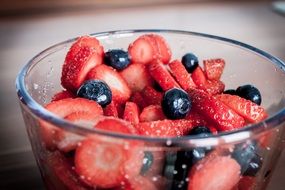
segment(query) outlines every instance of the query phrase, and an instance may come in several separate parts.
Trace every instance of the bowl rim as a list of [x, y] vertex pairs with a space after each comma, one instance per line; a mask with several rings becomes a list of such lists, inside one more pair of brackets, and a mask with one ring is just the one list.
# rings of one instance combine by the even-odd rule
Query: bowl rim
[[[44, 57], [55, 52], [64, 45], [75, 41], [79, 37], [77, 37], [58, 43], [42, 51], [33, 57], [19, 72], [16, 79], [16, 89], [20, 102], [25, 105], [30, 112], [35, 116], [52, 124], [60, 128], [83, 135], [90, 134], [96, 134], [110, 137], [128, 139], [138, 140], [170, 144], [173, 143], [184, 143], [201, 146], [243, 141], [279, 125], [285, 121], [285, 107], [263, 121], [258, 123], [253, 124], [238, 130], [223, 132], [218, 134], [205, 137], [186, 136], [178, 137], [152, 137], [117, 133], [96, 129], [85, 128], [81, 126], [67, 121], [59, 117], [47, 110], [33, 99], [27, 90], [25, 83], [25, 77], [32, 68], [36, 64]], [[250, 51], [266, 59], [274, 64], [284, 72], [285, 72], [285, 63], [278, 58], [262, 50], [242, 42], [227, 38], [204, 33], [180, 30], [158, 29], [136, 29], [132, 30], [118, 30], [94, 33], [88, 35], [99, 38], [110, 35], [120, 35], [146, 33], [166, 33], [186, 35], [194, 36], [208, 39], [212, 39], [234, 45]]]

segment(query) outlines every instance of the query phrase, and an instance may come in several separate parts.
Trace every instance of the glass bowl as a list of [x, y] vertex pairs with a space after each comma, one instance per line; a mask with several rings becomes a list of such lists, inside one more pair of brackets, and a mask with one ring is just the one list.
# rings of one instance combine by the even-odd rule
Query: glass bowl
[[[203, 184], [212, 183], [216, 181], [221, 184], [228, 184], [221, 189], [230, 190], [235, 189], [244, 190], [247, 185], [252, 189], [265, 189], [269, 181], [282, 149], [282, 142], [284, 138], [285, 111], [284, 107], [285, 103], [285, 66], [284, 62], [265, 52], [249, 45], [233, 40], [221, 37], [193, 32], [172, 30], [128, 30], [124, 31], [115, 31], [92, 34], [90, 35], [99, 39], [105, 50], [119, 48], [127, 49], [129, 44], [141, 35], [151, 33], [162, 35], [170, 45], [173, 59], [180, 59], [186, 52], [193, 52], [201, 61], [210, 58], [223, 58], [227, 63], [221, 80], [225, 83], [226, 89], [234, 89], [241, 85], [252, 84], [258, 88], [262, 95], [262, 106], [267, 110], [269, 117], [260, 123], [252, 124], [236, 131], [226, 132], [207, 137], [196, 137], [186, 136], [178, 138], [155, 138], [122, 134], [87, 128], [80, 124], [75, 124], [61, 118], [44, 109], [43, 105], [49, 103], [54, 94], [63, 89], [60, 83], [61, 69], [67, 52], [76, 38], [57, 44], [43, 51], [34, 57], [20, 72], [16, 81], [16, 87], [23, 116], [35, 157], [43, 179], [48, 189], [148, 189], [204, 189]], [[42, 131], [43, 123], [51, 125], [74, 138], [78, 147], [88, 139], [95, 139], [97, 150], [101, 147], [118, 147], [114, 154], [111, 150], [108, 159], [102, 162], [110, 168], [115, 166], [125, 154], [131, 155], [121, 163], [122, 176], [114, 180], [113, 171], [107, 175], [91, 168], [89, 172], [109, 179], [109, 183], [99, 181], [95, 185], [91, 183], [92, 179], [85, 179], [85, 176], [77, 174], [78, 169], [74, 165], [75, 150], [67, 151], [57, 147], [47, 147]], [[208, 164], [204, 159], [209, 161], [217, 159], [222, 173], [228, 167], [233, 167], [232, 161], [234, 156], [245, 159], [239, 161], [239, 171], [238, 178], [230, 180], [221, 177], [218, 171], [212, 171], [214, 163]], [[194, 169], [204, 171], [208, 169], [210, 174], [202, 173], [196, 175], [201, 177], [199, 183], [191, 181]], [[255, 167], [259, 170], [253, 173], [247, 171]], [[227, 172], [231, 175], [230, 168]], [[240, 151], [237, 156], [236, 150]]]

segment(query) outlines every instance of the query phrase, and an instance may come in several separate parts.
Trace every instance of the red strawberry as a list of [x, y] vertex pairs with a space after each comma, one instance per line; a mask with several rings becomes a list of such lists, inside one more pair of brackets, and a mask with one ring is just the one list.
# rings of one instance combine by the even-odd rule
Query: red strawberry
[[149, 37], [150, 36], [144, 35], [142, 36], [141, 36], [132, 43], [129, 45], [128, 50], [129, 53], [132, 61], [134, 63], [139, 63], [146, 64], [150, 62], [154, 59], [155, 55], [154, 42], [154, 40]]
[[[103, 111], [100, 105], [93, 101], [81, 98], [66, 98], [68, 99], [64, 99], [52, 102], [46, 105], [45, 108], [59, 117], [64, 118], [69, 115], [75, 112], [85, 112], [92, 113], [94, 117], [98, 116], [103, 115]], [[40, 131], [44, 143], [47, 148], [54, 148], [58, 143], [59, 142], [63, 140], [62, 137], [63, 130], [53, 125], [42, 120], [41, 119], [40, 124], [41, 126]], [[58, 134], [62, 134], [60, 135], [58, 137]]]
[[79, 180], [79, 177], [76, 173], [72, 168], [72, 166], [69, 162], [67, 158], [65, 158], [63, 154], [58, 151], [53, 151], [55, 152], [48, 152], [46, 156], [46, 164], [50, 171], [50, 175], [55, 175], [50, 178], [54, 180], [50, 183], [57, 187], [53, 187], [52, 189], [58, 189], [58, 187], [62, 187], [63, 186], [68, 189], [73, 190], [85, 190], [89, 189], [86, 185]]
[[163, 37], [159, 35], [155, 34], [150, 34], [151, 37], [154, 38], [155, 43], [156, 47], [156, 59], [161, 61], [161, 62], [165, 64], [169, 63], [170, 59], [171, 59], [172, 53], [169, 45]]
[[215, 97], [201, 90], [193, 89], [188, 92], [191, 98], [192, 102], [192, 107], [200, 113], [209, 119], [216, 123], [217, 129], [221, 131], [227, 131], [236, 129], [240, 128], [244, 126], [245, 122], [244, 118], [239, 115], [233, 110], [226, 105]]
[[142, 122], [147, 122], [161, 120], [166, 119], [165, 115], [164, 114], [160, 105], [151, 105], [149, 106], [144, 108], [141, 113], [139, 117], [141, 123]]
[[193, 81], [197, 86], [198, 87], [204, 86], [207, 81], [207, 79], [202, 68], [199, 66], [192, 72], [191, 77]]
[[192, 79], [190, 74], [187, 71], [183, 65], [179, 60], [175, 60], [168, 64], [171, 73], [177, 81], [184, 90], [188, 90], [188, 89], [196, 87], [196, 86]]
[[193, 166], [189, 173], [189, 179], [188, 190], [231, 190], [238, 182], [240, 178], [240, 166], [235, 160], [228, 156], [221, 156], [209, 155]]
[[138, 105], [140, 109], [143, 109], [147, 104], [144, 98], [140, 92], [136, 92], [131, 96], [130, 100]]
[[75, 171], [79, 174], [81, 180], [90, 186], [94, 188], [110, 188], [120, 186], [122, 181], [124, 180], [124, 163], [126, 159], [127, 155], [126, 150], [121, 142], [109, 141], [101, 138], [95, 137], [89, 137], [82, 141], [80, 146], [76, 149], [75, 158]]
[[256, 183], [256, 178], [248, 176], [243, 176], [240, 180], [238, 184], [238, 189], [241, 190], [252, 190], [256, 189], [257, 184]]
[[157, 91], [153, 88], [149, 86], [147, 86], [143, 89], [142, 94], [143, 99], [144, 97], [144, 102], [148, 105], [161, 105], [161, 103], [163, 95], [162, 93]]
[[207, 80], [205, 84], [199, 88], [207, 92], [208, 93], [213, 95], [220, 94], [224, 91], [225, 87], [225, 86], [223, 82], [219, 80]]
[[132, 123], [133, 124], [138, 124], [139, 122], [139, 109], [136, 103], [132, 102], [126, 102], [125, 107], [123, 118], [123, 119]]
[[109, 116], [118, 117], [118, 112], [116, 104], [115, 105], [114, 101], [110, 101], [112, 102], [106, 106], [103, 110], [104, 110], [104, 114], [105, 116]]
[[146, 69], [146, 65], [139, 63], [135, 63], [131, 64], [125, 69], [120, 73], [121, 75], [125, 80], [132, 91], [133, 92], [141, 91], [145, 86], [150, 86], [153, 84], [153, 80], [150, 75], [147, 68]]
[[93, 37], [87, 36], [83, 36], [78, 39], [71, 47], [65, 58], [65, 62], [62, 69], [62, 73], [61, 80], [62, 86], [71, 91], [76, 91], [80, 87], [86, 76], [89, 71], [94, 67], [102, 63], [103, 55], [103, 48], [97, 39]]
[[136, 178], [133, 178], [128, 181], [129, 185], [129, 187], [125, 189], [130, 190], [158, 190], [153, 182], [145, 177], [141, 176], [136, 176]]
[[225, 61], [222, 59], [208, 59], [203, 61], [206, 77], [211, 80], [220, 80], [222, 74], [225, 66]]
[[193, 125], [191, 121], [187, 120], [182, 120], [184, 119], [178, 120], [169, 120], [165, 119], [165, 120], [156, 121], [148, 122], [144, 122], [140, 123], [135, 126], [137, 129], [139, 133], [139, 134], [144, 135], [155, 137], [177, 137], [182, 136], [186, 134], [192, 129]]
[[248, 122], [253, 123], [259, 122], [265, 119], [268, 115], [266, 112], [266, 110], [262, 107], [256, 104], [249, 100], [247, 100], [236, 95], [225, 94], [221, 94], [216, 96], [217, 98], [228, 106], [232, 109], [237, 113], [246, 119]]
[[151, 63], [150, 62], [149, 69], [150, 74], [154, 79], [162, 88], [165, 91], [175, 87], [178, 87], [179, 89], [179, 86], [175, 80], [168, 71], [165, 66], [165, 65], [162, 64], [162, 62], [157, 62], [155, 61]]
[[124, 120], [113, 117], [102, 117], [96, 124], [93, 128], [105, 130], [113, 132], [128, 134], [137, 134], [137, 130], [128, 122], [124, 121]]
[[108, 65], [101, 64], [92, 69], [88, 74], [87, 79], [99, 79], [105, 81], [110, 88], [112, 92], [112, 99], [118, 103], [125, 102], [130, 98], [131, 92], [125, 80], [121, 77], [119, 73], [115, 72], [117, 71], [111, 67], [107, 66]]
[[57, 93], [52, 97], [51, 101], [57, 101], [62, 99], [71, 98], [75, 98], [75, 95], [72, 93], [66, 90], [63, 90]]

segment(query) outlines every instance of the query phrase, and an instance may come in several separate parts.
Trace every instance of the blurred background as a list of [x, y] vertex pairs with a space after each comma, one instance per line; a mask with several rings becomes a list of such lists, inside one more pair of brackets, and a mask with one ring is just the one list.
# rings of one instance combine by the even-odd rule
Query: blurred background
[[[31, 149], [18, 105], [14, 83], [18, 72], [35, 54], [56, 43], [81, 35], [111, 30], [124, 29], [174, 29], [208, 33], [238, 40], [257, 47], [285, 60], [285, 18], [282, 9], [284, 2], [264, 1], [248, 1], [181, 0], [86, 0], [0, 0], [0, 77], [1, 81], [0, 98], [0, 189], [43, 189], [41, 179], [32, 155]], [[273, 176], [273, 180], [268, 189], [273, 190], [284, 190], [285, 184], [284, 176], [285, 168], [285, 157], [284, 152]]]

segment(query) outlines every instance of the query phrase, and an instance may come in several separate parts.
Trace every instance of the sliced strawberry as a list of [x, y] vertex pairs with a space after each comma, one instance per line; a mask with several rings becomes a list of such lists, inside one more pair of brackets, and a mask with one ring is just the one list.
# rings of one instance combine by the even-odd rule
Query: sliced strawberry
[[128, 50], [129, 53], [132, 61], [134, 63], [139, 63], [146, 64], [150, 62], [154, 59], [155, 55], [154, 42], [155, 44], [154, 39], [153, 39], [146, 35], [142, 35], [144, 36], [141, 36], [132, 43], [129, 45]]
[[225, 61], [223, 59], [219, 59], [220, 58], [216, 59], [211, 59], [205, 60], [203, 61], [206, 77], [211, 80], [220, 80], [222, 74], [225, 66]]
[[113, 117], [102, 117], [96, 124], [93, 128], [105, 130], [118, 133], [129, 134], [137, 134], [137, 130], [128, 122], [124, 121], [124, 120]]
[[147, 107], [147, 103], [142, 95], [142, 93], [138, 92], [136, 92], [131, 96], [130, 100], [138, 105], [140, 109], [143, 109], [146, 105]]
[[125, 107], [123, 118], [123, 119], [132, 123], [133, 124], [138, 124], [139, 122], [139, 109], [136, 103], [132, 102], [126, 102]]
[[256, 189], [257, 184], [256, 183], [256, 178], [248, 176], [243, 176], [240, 180], [238, 184], [238, 190], [252, 190]]
[[116, 70], [111, 67], [107, 66], [108, 65], [101, 64], [92, 69], [88, 74], [87, 79], [99, 79], [105, 81], [110, 88], [112, 92], [112, 99], [118, 103], [125, 102], [130, 98], [131, 92], [131, 91], [126, 82], [121, 76], [120, 74], [116, 72]]
[[228, 156], [218, 156], [210, 155], [203, 159], [193, 166], [189, 173], [189, 179], [188, 190], [229, 190], [233, 188], [238, 182], [240, 178], [240, 166], [235, 160]]
[[168, 64], [171, 73], [177, 81], [184, 90], [188, 90], [188, 89], [196, 87], [196, 86], [192, 79], [190, 74], [187, 71], [183, 65], [179, 60], [175, 60]]
[[120, 73], [121, 75], [125, 80], [132, 91], [133, 92], [141, 91], [145, 86], [150, 86], [153, 84], [153, 80], [150, 75], [146, 66], [146, 65], [139, 63], [134, 63], [132, 64], [131, 64], [125, 69]]
[[61, 82], [62, 86], [71, 91], [76, 91], [80, 87], [86, 76], [89, 71], [94, 67], [102, 63], [103, 55], [104, 50], [97, 39], [93, 37], [87, 36], [79, 37], [76, 42], [72, 45], [66, 56], [64, 64], [62, 70]]
[[150, 34], [154, 39], [156, 46], [156, 59], [161, 61], [161, 62], [165, 64], [169, 63], [170, 59], [171, 59], [172, 53], [169, 45], [164, 38], [160, 35], [154, 34]]
[[142, 94], [142, 96], [144, 100], [144, 102], [148, 105], [161, 105], [161, 103], [163, 95], [161, 92], [156, 91], [153, 87], [147, 86], [143, 89]]
[[166, 119], [165, 115], [164, 114], [160, 105], [152, 105], [145, 107], [142, 111], [139, 117], [141, 123], [142, 122], [147, 122], [161, 120]]
[[180, 87], [175, 80], [168, 71], [163, 63], [155, 61], [151, 63], [150, 62], [149, 69], [150, 74], [154, 79], [162, 88], [165, 91], [175, 87]]
[[66, 90], [63, 90], [57, 93], [52, 97], [51, 101], [57, 101], [62, 99], [71, 98], [75, 98], [75, 95], [72, 93]]
[[[66, 98], [68, 99], [64, 99], [52, 102], [46, 105], [45, 108], [59, 117], [64, 118], [69, 115], [75, 112], [85, 112], [92, 113], [94, 117], [98, 116], [103, 115], [103, 111], [100, 105], [93, 101], [81, 98]], [[42, 120], [41, 119], [40, 124], [41, 126], [40, 131], [44, 143], [47, 148], [49, 148], [53, 149], [60, 141], [65, 140], [62, 137], [63, 130], [53, 125]], [[60, 135], [57, 134], [62, 134]]]
[[136, 178], [133, 178], [128, 181], [129, 185], [130, 183], [130, 189], [128, 190], [158, 190], [158, 189], [152, 181], [145, 177], [141, 176], [137, 176]]
[[178, 120], [165, 120], [167, 119], [164, 120], [148, 122], [144, 122], [140, 123], [135, 126], [137, 129], [139, 133], [139, 134], [154, 137], [178, 137], [182, 136], [186, 134], [192, 129], [193, 125], [191, 121], [187, 120], [182, 120], [184, 119]]
[[105, 116], [109, 116], [118, 117], [118, 112], [117, 108], [116, 103], [113, 102], [115, 101], [111, 101], [111, 103], [109, 104], [103, 109], [104, 113]]
[[268, 115], [266, 112], [266, 110], [262, 107], [249, 100], [247, 100], [236, 95], [225, 94], [221, 94], [216, 96], [217, 98], [231, 108], [237, 113], [246, 119], [248, 122], [253, 123], [259, 122], [265, 119]]
[[207, 79], [202, 68], [199, 66], [192, 72], [191, 77], [193, 81], [197, 86], [198, 87], [200, 87], [205, 86], [205, 85], [207, 81]]
[[75, 170], [80, 177], [81, 180], [90, 186], [94, 188], [110, 188], [114, 187], [119, 186], [124, 179], [124, 163], [126, 159], [127, 155], [123, 145], [117, 142], [104, 140], [103, 138], [90, 137], [82, 141], [80, 146], [76, 149], [75, 158]]
[[188, 91], [192, 101], [192, 107], [199, 112], [199, 114], [203, 115], [212, 121], [216, 124], [218, 130], [223, 131], [227, 131], [236, 129], [240, 128], [244, 126], [245, 122], [244, 118], [239, 115], [233, 110], [226, 105], [215, 97], [201, 90], [193, 89]]
[[69, 162], [67, 158], [65, 158], [63, 154], [58, 151], [53, 151], [55, 152], [48, 152], [46, 156], [46, 164], [48, 168], [50, 171], [51, 178], [54, 181], [50, 182], [57, 187], [53, 187], [53, 189], [57, 189], [60, 187], [72, 190], [85, 190], [89, 189], [86, 185], [79, 180], [79, 176], [76, 173], [72, 168], [72, 166]]
[[207, 80], [205, 84], [199, 88], [207, 92], [208, 93], [213, 95], [220, 94], [224, 91], [225, 87], [225, 85], [222, 81], [218, 80]]

